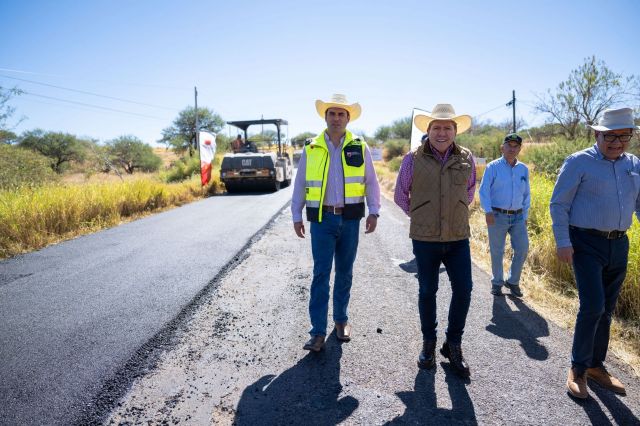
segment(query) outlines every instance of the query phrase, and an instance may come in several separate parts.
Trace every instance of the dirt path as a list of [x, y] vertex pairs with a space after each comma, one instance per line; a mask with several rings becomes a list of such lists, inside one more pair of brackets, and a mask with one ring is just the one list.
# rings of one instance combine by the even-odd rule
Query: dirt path
[[[618, 397], [593, 385], [590, 399], [583, 404], [571, 400], [564, 390], [571, 340], [571, 335], [545, 320], [521, 301], [507, 297], [495, 298], [489, 294], [489, 276], [474, 266], [474, 292], [462, 348], [473, 372], [470, 381], [458, 378], [439, 354], [436, 370], [420, 371], [415, 364], [421, 345], [417, 307], [417, 283], [408, 234], [408, 222], [401, 211], [385, 200], [377, 232], [361, 236], [350, 307], [350, 320], [355, 328], [353, 341], [340, 344], [331, 333], [325, 351], [313, 355], [301, 349], [308, 336], [307, 305], [312, 266], [309, 240], [295, 239], [289, 213], [287, 209], [251, 248], [247, 258], [224, 278], [191, 319], [175, 348], [163, 354], [158, 367], [137, 381], [106, 423], [111, 424], [385, 424], [390, 423], [407, 424], [640, 424], [640, 386], [627, 369], [612, 362], [610, 370], [628, 384], [628, 397]], [[448, 279], [443, 271], [438, 296], [439, 342], [443, 342], [450, 293]]]

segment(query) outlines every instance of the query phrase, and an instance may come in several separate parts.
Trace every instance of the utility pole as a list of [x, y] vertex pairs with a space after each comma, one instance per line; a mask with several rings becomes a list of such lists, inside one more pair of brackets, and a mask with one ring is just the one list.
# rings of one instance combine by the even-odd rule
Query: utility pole
[[513, 133], [517, 133], [516, 122], [516, 105], [515, 90], [513, 90], [512, 93], [512, 100], [507, 103], [506, 106], [512, 106], [513, 116]]
[[198, 116], [197, 95], [197, 87], [194, 86], [195, 109], [195, 139], [196, 149], [199, 149], [199, 123]]

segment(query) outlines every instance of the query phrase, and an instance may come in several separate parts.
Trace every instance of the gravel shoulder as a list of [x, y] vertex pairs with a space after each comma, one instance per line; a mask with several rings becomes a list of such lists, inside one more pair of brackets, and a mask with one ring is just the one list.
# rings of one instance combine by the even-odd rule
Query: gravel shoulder
[[[640, 424], [640, 385], [628, 368], [611, 359], [610, 371], [625, 382], [629, 396], [618, 397], [592, 384], [590, 390], [592, 398], [581, 404], [569, 398], [564, 389], [572, 335], [542, 318], [523, 301], [509, 297], [495, 298], [489, 294], [490, 277], [474, 265], [474, 292], [463, 343], [463, 350], [473, 372], [470, 381], [458, 378], [439, 354], [436, 370], [420, 371], [415, 364], [421, 345], [417, 304], [417, 282], [408, 232], [408, 218], [390, 202], [383, 199], [383, 211], [375, 234], [361, 234], [350, 307], [350, 320], [354, 328], [354, 337], [350, 343], [340, 343], [332, 331], [325, 349], [318, 355], [301, 350], [309, 329], [307, 306], [312, 267], [310, 241], [295, 238], [288, 209], [284, 209], [260, 238], [250, 246], [243, 261], [225, 275], [203, 300], [182, 329], [173, 348], [160, 354], [156, 367], [136, 381], [105, 422], [109, 424], [388, 424], [554, 424], [563, 425], [602, 424]], [[439, 343], [443, 342], [450, 292], [446, 271], [442, 273], [438, 295]]]

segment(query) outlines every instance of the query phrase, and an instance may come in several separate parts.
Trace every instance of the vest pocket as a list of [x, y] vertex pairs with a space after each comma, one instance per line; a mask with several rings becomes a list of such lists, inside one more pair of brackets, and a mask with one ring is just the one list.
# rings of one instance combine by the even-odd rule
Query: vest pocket
[[345, 161], [348, 166], [357, 167], [361, 167], [364, 163], [364, 159], [362, 153], [362, 148], [359, 144], [354, 146], [348, 146], [344, 148], [344, 153]]
[[453, 174], [453, 178], [454, 184], [458, 185], [462, 185], [466, 183], [468, 179], [467, 178], [466, 174], [464, 171], [456, 170]]
[[423, 207], [427, 204], [430, 203], [430, 200], [427, 200], [427, 201], [417, 206], [410, 210], [410, 212], [414, 212], [419, 209]]

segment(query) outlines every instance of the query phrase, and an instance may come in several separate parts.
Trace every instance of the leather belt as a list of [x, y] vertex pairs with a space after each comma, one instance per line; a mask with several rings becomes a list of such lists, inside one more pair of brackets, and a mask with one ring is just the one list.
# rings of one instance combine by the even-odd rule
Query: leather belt
[[522, 213], [523, 209], [513, 210], [507, 210], [495, 207], [492, 207], [492, 211], [493, 210], [497, 212], [509, 215], [513, 215], [517, 214]]
[[607, 239], [618, 239], [623, 237], [626, 235], [626, 231], [612, 230], [614, 231], [602, 231], [594, 229], [585, 228], [570, 226], [570, 229], [573, 229], [579, 231], [606, 238]]
[[331, 213], [335, 215], [341, 215], [343, 211], [343, 207], [340, 207], [323, 205], [322, 208], [323, 212], [327, 212]]

